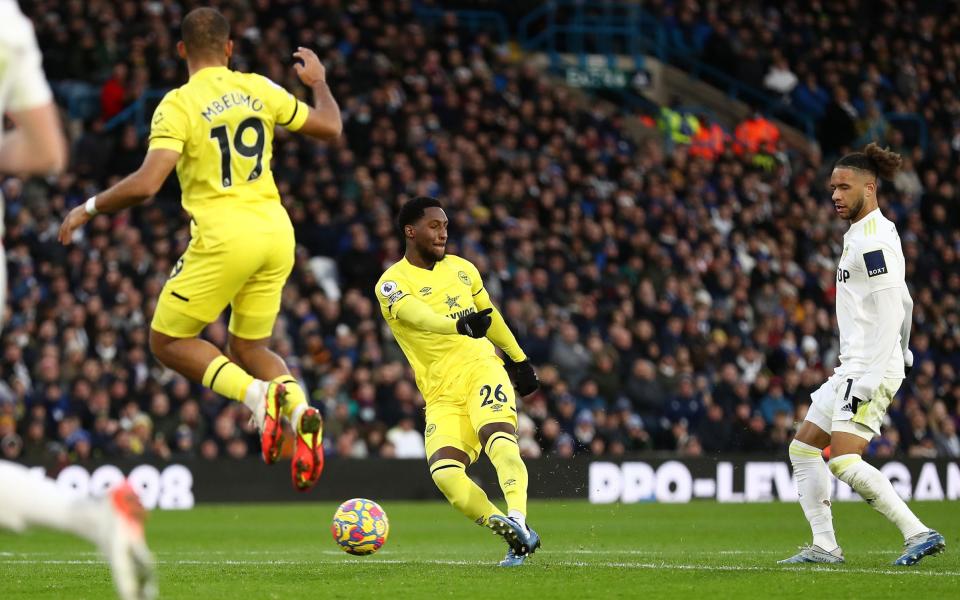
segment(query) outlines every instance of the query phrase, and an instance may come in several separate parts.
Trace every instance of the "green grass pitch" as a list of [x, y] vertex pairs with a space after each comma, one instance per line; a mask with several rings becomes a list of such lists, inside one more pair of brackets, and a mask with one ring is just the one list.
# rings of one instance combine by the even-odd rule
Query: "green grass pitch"
[[[953, 598], [960, 587], [960, 503], [914, 503], [918, 516], [947, 536], [947, 552], [911, 568], [891, 567], [902, 542], [894, 527], [863, 503], [835, 503], [835, 524], [847, 558], [845, 566], [777, 566], [775, 560], [788, 556], [809, 537], [807, 526], [797, 504], [757, 504], [725, 505], [703, 502], [681, 505], [644, 504], [591, 506], [585, 502], [543, 501], [530, 503], [530, 522], [542, 534], [543, 548], [520, 569], [501, 569], [495, 566], [506, 550], [501, 540], [466, 520], [445, 503], [384, 502], [392, 526], [386, 546], [373, 557], [352, 557], [337, 549], [330, 536], [329, 523], [335, 508], [332, 504], [210, 505], [183, 512], [153, 512], [147, 529], [158, 560], [161, 598], [494, 598], [693, 598], [889, 598], [900, 597]], [[113, 597], [108, 569], [85, 542], [47, 531], [33, 531], [21, 537], [0, 531], [0, 597], [5, 600], [43, 598], [99, 599]]]

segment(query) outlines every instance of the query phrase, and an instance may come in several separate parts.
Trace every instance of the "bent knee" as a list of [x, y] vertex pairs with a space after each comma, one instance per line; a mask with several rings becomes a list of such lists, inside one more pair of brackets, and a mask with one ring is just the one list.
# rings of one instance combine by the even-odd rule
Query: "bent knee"
[[852, 466], [862, 461], [862, 457], [858, 454], [844, 454], [835, 457], [830, 460], [828, 464], [831, 473], [839, 479], [842, 479], [842, 475]]
[[170, 342], [176, 339], [160, 333], [153, 329], [150, 329], [148, 342], [151, 353], [162, 363], [166, 364], [166, 357]]
[[458, 498], [457, 490], [458, 486], [452, 484], [462, 477], [466, 477], [466, 469], [464, 464], [455, 459], [445, 458], [437, 461], [430, 465], [430, 475], [436, 485], [451, 502], [456, 502]]
[[491, 437], [498, 433], [503, 433], [511, 436], [516, 437], [516, 427], [512, 424], [508, 422], [500, 422], [498, 421], [485, 424], [478, 431], [478, 438], [482, 447], [486, 448]]
[[815, 460], [822, 461], [822, 450], [810, 444], [795, 438], [788, 447], [788, 451], [791, 461], [796, 462], [802, 460]]

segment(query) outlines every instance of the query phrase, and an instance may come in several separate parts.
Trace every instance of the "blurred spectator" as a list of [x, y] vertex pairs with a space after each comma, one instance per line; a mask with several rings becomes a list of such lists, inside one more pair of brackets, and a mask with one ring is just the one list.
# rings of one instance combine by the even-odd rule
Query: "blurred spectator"
[[849, 101], [849, 94], [846, 88], [838, 85], [834, 88], [831, 100], [826, 106], [823, 118], [819, 123], [820, 131], [818, 138], [823, 152], [827, 155], [838, 155], [853, 142], [856, 136], [856, 122], [859, 117], [857, 110]]
[[0, 456], [7, 460], [16, 460], [20, 456], [23, 445], [21, 437], [15, 433], [9, 433], [0, 439]]
[[830, 96], [826, 90], [820, 85], [815, 73], [810, 72], [806, 75], [805, 79], [793, 88], [792, 97], [792, 103], [800, 110], [811, 115], [818, 120], [824, 116], [827, 107], [830, 102]]
[[960, 458], [960, 437], [958, 437], [956, 424], [954, 420], [950, 418], [946, 418], [941, 422], [939, 431], [934, 434], [934, 438], [937, 452], [937, 456], [948, 458]]
[[386, 437], [387, 441], [393, 445], [395, 449], [394, 455], [398, 458], [426, 458], [423, 435], [414, 428], [414, 419], [411, 417], [403, 417], [398, 424], [387, 432]]
[[759, 153], [757, 152], [774, 153], [777, 149], [777, 144], [780, 138], [780, 133], [775, 124], [758, 111], [754, 111], [750, 116], [736, 126], [734, 135], [738, 152]]
[[122, 62], [118, 62], [113, 67], [111, 77], [102, 85], [100, 96], [101, 109], [100, 113], [100, 117], [104, 122], [108, 121], [122, 110], [126, 104], [128, 99], [127, 83], [128, 81], [128, 68], [126, 64]]
[[705, 417], [699, 424], [696, 431], [703, 451], [711, 455], [719, 454], [728, 450], [730, 444], [731, 432], [731, 425], [725, 418], [723, 408], [714, 402], [707, 409]]
[[785, 57], [778, 50], [774, 50], [774, 57], [768, 71], [763, 80], [764, 87], [783, 96], [788, 96], [798, 84], [798, 76], [791, 70]]
[[771, 383], [767, 393], [760, 402], [759, 407], [760, 412], [764, 420], [768, 425], [772, 425], [776, 414], [781, 413], [792, 417], [793, 409], [793, 404], [785, 397], [782, 382], [776, 377]]
[[709, 121], [706, 117], [699, 117], [699, 127], [692, 139], [689, 154], [694, 157], [702, 158], [708, 161], [713, 161], [719, 158], [726, 149], [730, 141], [730, 137], [718, 123]]
[[644, 419], [655, 420], [663, 412], [667, 399], [667, 394], [657, 378], [654, 364], [648, 360], [638, 359], [634, 364], [631, 373], [626, 382], [625, 392], [631, 401], [636, 412]]

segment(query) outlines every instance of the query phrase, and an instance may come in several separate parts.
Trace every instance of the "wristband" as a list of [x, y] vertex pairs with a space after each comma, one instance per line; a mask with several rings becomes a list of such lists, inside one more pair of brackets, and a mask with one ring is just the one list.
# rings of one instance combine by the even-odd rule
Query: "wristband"
[[85, 211], [89, 216], [94, 216], [100, 213], [96, 208], [95, 201], [97, 196], [92, 196], [86, 201], [85, 206]]

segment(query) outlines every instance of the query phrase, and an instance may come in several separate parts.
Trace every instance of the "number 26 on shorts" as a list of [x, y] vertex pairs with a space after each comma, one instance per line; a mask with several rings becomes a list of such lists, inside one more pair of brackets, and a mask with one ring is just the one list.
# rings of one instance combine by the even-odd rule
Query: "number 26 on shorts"
[[481, 407], [484, 407], [493, 404], [494, 400], [505, 404], [509, 399], [503, 389], [503, 384], [498, 384], [495, 389], [488, 385], [483, 385], [480, 389], [480, 395], [482, 399]]

